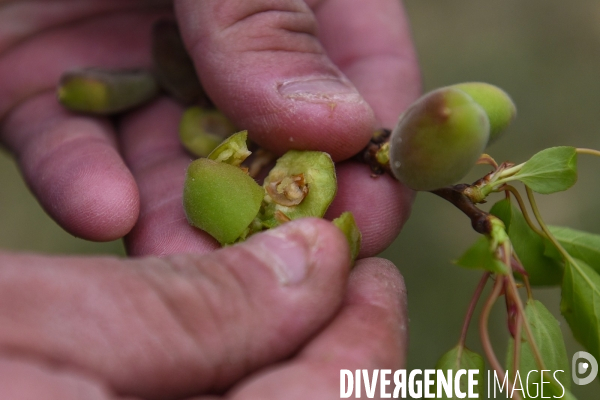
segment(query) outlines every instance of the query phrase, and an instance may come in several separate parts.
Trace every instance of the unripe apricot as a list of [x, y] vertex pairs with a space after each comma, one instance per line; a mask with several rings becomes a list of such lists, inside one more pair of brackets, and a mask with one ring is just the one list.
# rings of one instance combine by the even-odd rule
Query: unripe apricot
[[191, 163], [187, 170], [184, 188], [183, 198], [185, 213], [190, 224], [207, 232], [222, 244], [234, 243], [245, 231], [258, 213], [264, 196], [264, 189], [238, 167], [225, 163], [204, 158], [200, 158]]
[[358, 256], [360, 249], [362, 239], [362, 235], [351, 212], [343, 212], [339, 217], [332, 220], [332, 223], [338, 227], [342, 231], [346, 238], [350, 248], [350, 252], [351, 260], [354, 262]]
[[488, 141], [488, 145], [494, 142], [510, 124], [516, 116], [516, 106], [508, 94], [500, 88], [490, 84], [479, 82], [469, 82], [453, 85], [450, 87], [459, 89], [465, 92], [469, 95], [485, 110], [490, 122], [490, 136]]
[[197, 106], [193, 106], [186, 109], [182, 116], [179, 126], [179, 135], [182, 145], [192, 154], [199, 157], [206, 157], [226, 138], [235, 132], [235, 128], [223, 114], [217, 110], [205, 109]]
[[129, 110], [149, 101], [158, 95], [159, 89], [157, 81], [150, 72], [142, 70], [106, 70], [94, 68], [69, 71], [61, 77], [57, 92], [58, 99], [61, 104], [72, 111], [101, 115], [109, 115]]
[[323, 217], [334, 198], [337, 190], [337, 184], [334, 164], [331, 158], [327, 153], [316, 151], [306, 151], [290, 150], [277, 160], [275, 167], [270, 171], [263, 184], [266, 193], [264, 211], [262, 218], [264, 226], [272, 228], [288, 220], [293, 220], [306, 217]]
[[489, 119], [484, 109], [464, 91], [449, 86], [432, 91], [418, 99], [401, 117], [391, 135], [389, 156], [391, 171], [396, 178], [412, 189], [426, 191], [436, 189], [453, 184], [463, 178], [476, 163], [486, 146], [490, 131]]

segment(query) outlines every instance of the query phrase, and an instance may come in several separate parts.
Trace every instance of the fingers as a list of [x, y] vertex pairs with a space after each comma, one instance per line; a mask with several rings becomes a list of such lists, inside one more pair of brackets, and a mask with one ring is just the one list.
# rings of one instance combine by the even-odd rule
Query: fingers
[[0, 58], [0, 89], [3, 94], [0, 98], [0, 121], [10, 109], [32, 95], [54, 89], [63, 73], [69, 70], [85, 67], [124, 68], [139, 68], [151, 66], [150, 51], [150, 35], [152, 23], [165, 12], [125, 12], [117, 14], [108, 14], [79, 21], [49, 30], [5, 51]]
[[64, 110], [56, 101], [52, 92], [36, 97], [22, 104], [11, 113], [0, 129], [3, 139], [15, 154], [26, 181], [44, 209], [65, 229], [76, 236], [99, 241], [113, 240], [124, 236], [134, 224], [138, 215], [138, 194], [136, 184], [117, 151], [112, 125], [106, 120], [72, 115]]
[[271, 1], [215, 0], [199, 2], [188, 0], [179, 0], [175, 4], [183, 35], [206, 91], [217, 106], [233, 119], [237, 125], [248, 129], [250, 137], [262, 146], [281, 153], [289, 149], [316, 149], [330, 153], [335, 160], [344, 159], [356, 153], [365, 146], [375, 127], [373, 112], [352, 84], [328, 58], [316, 35], [316, 21], [314, 15], [302, 0]]
[[219, 247], [217, 242], [204, 232], [192, 227], [188, 222], [184, 213], [182, 197], [186, 168], [192, 160], [182, 147], [177, 134], [182, 108], [170, 99], [161, 99], [123, 118], [120, 128], [120, 137], [125, 159], [132, 171], [140, 191], [140, 213], [138, 223], [126, 238], [127, 251], [132, 255], [162, 255], [187, 252], [203, 253]]
[[319, 37], [330, 58], [355, 85], [363, 97], [370, 104], [383, 127], [390, 128], [394, 127], [401, 112], [420, 95], [420, 73], [407, 19], [400, 1], [394, 0], [365, 1], [361, 0], [326, 0], [318, 3], [315, 12], [319, 26]]
[[[375, 2], [331, 0], [310, 3], [314, 8], [314, 15], [302, 1], [271, 2], [209, 1], [200, 3], [183, 0], [176, 3], [183, 33], [207, 91], [217, 104], [241, 126], [249, 129], [250, 136], [264, 146], [279, 152], [292, 148], [310, 148], [329, 152], [335, 160], [340, 160], [361, 150], [374, 128], [372, 117], [363, 106], [364, 98], [372, 106], [381, 125], [392, 128], [402, 111], [420, 94], [420, 77], [407, 23], [401, 4], [395, 0], [384, 0]], [[386, 176], [373, 181], [368, 170], [352, 164], [338, 166], [339, 193], [327, 216], [334, 217], [345, 211], [352, 211], [364, 235], [361, 257], [375, 255], [389, 245], [397, 235], [408, 215], [413, 194]], [[322, 85], [324, 75], [349, 88], [346, 76], [360, 94], [359, 98], [353, 89], [343, 94], [328, 95]], [[281, 93], [287, 82], [293, 82], [293, 93]], [[334, 96], [336, 100], [331, 109], [325, 112], [323, 98], [328, 104]], [[319, 85], [308, 84], [314, 76], [319, 77]]]
[[[162, 99], [126, 117], [121, 124], [121, 140], [125, 158], [134, 175], [140, 190], [141, 211], [138, 222], [126, 239], [129, 252], [134, 255], [162, 255], [183, 252], [206, 252], [218, 247], [217, 243], [205, 233], [190, 226], [185, 217], [182, 205], [183, 186], [186, 169], [191, 160], [180, 144], [176, 133], [182, 111], [180, 106], [167, 99]], [[345, 211], [352, 211], [363, 236], [360, 257], [369, 257], [379, 253], [392, 243], [408, 217], [414, 193], [387, 175], [372, 178], [368, 166], [353, 162], [344, 162], [336, 166], [338, 193], [326, 216], [331, 220]]]
[[386, 174], [373, 178], [367, 165], [352, 161], [347, 161], [336, 166], [336, 172], [338, 183], [338, 192], [325, 217], [329, 219], [335, 218], [345, 211], [351, 211], [362, 234], [361, 248], [359, 258], [369, 257], [377, 255], [390, 245], [397, 236], [410, 214], [411, 205], [414, 198], [414, 192], [399, 183], [393, 178]]
[[[4, 3], [0, 12], [0, 54], [14, 45], [37, 33], [59, 25], [68, 24], [73, 21], [85, 19], [95, 15], [106, 14], [123, 10], [130, 10], [141, 6], [139, 0], [105, 0], [101, 1], [91, 1], [72, 3], [53, 2], [49, 3], [33, 3], [20, 1], [18, 2]], [[156, 0], [151, 6], [155, 7], [159, 5], [161, 0]], [[165, 6], [169, 5], [167, 0], [162, 0]], [[145, 3], [143, 6], [148, 7]]]
[[[319, 37], [330, 58], [355, 85], [374, 111], [381, 126], [393, 129], [400, 113], [420, 95], [420, 76], [407, 20], [400, 1], [394, 0], [369, 1], [355, 0], [327, 0], [318, 3], [315, 12], [319, 26]], [[328, 217], [335, 217], [344, 211], [352, 211], [363, 236], [360, 257], [374, 256], [391, 244], [408, 218], [414, 193], [387, 175], [372, 179], [367, 167], [352, 163], [345, 163], [337, 166], [339, 189], [337, 196], [328, 213]]]
[[40, 399], [53, 400], [115, 400], [118, 399], [106, 389], [102, 383], [82, 374], [67, 369], [61, 370], [49, 365], [11, 358], [0, 359], [0, 396], [5, 399], [36, 400]]
[[247, 374], [269, 364], [288, 357], [326, 324], [340, 306], [349, 270], [349, 249], [341, 232], [326, 221], [306, 219], [289, 223], [280, 228], [254, 236], [244, 243], [201, 256], [186, 255], [125, 261], [105, 258], [45, 258], [34, 256], [0, 256], [0, 349], [15, 355], [53, 363], [58, 366], [69, 365], [88, 375], [104, 380], [119, 394], [140, 396], [146, 398], [175, 398], [224, 389]]
[[61, 226], [74, 235], [92, 240], [103, 241], [120, 238], [132, 228], [138, 215], [139, 203], [135, 182], [122, 161], [116, 148], [113, 129], [107, 120], [73, 115], [62, 109], [55, 100], [53, 89], [64, 71], [85, 66], [124, 68], [150, 66], [149, 33], [152, 22], [163, 12], [156, 12], [109, 14], [49, 30], [6, 51], [0, 56], [0, 141], [7, 145], [16, 155], [26, 180], [44, 208]]
[[326, 400], [340, 397], [340, 369], [346, 369], [352, 371], [359, 369], [387, 369], [394, 370], [405, 367], [407, 346], [407, 327], [406, 292], [401, 276], [392, 264], [382, 259], [365, 259], [358, 262], [352, 273], [343, 307], [334, 320], [290, 362], [252, 376], [232, 393], [228, 393], [227, 398], [234, 400], [240, 399], [247, 400], [259, 399], [263, 400], [280, 399], [283, 392], [286, 399], [305, 399]]

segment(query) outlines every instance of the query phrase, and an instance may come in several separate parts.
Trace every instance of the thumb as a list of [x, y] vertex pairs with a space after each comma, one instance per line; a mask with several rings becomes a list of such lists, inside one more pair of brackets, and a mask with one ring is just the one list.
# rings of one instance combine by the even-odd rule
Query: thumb
[[288, 357], [295, 352], [329, 321], [341, 305], [349, 272], [349, 250], [342, 233], [327, 221], [306, 219], [291, 222], [277, 229], [255, 235], [243, 243], [206, 254], [182, 254], [159, 258], [130, 259], [58, 257], [0, 254], [0, 320], [4, 325], [0, 332], [0, 348], [11, 348], [15, 355], [27, 355], [26, 360], [47, 364], [47, 360], [106, 382], [108, 387], [119, 393], [147, 398], [176, 398], [212, 391], [222, 391], [243, 377], [260, 368]]
[[216, 105], [242, 129], [248, 129], [251, 138], [262, 146], [281, 153], [289, 149], [316, 149], [330, 153], [335, 161], [350, 157], [365, 146], [372, 134], [375, 124], [373, 111], [350, 82], [327, 56], [316, 35], [317, 22], [313, 13], [303, 0], [208, 0], [204, 1], [180, 0], [176, 2], [176, 10], [182, 33], [206, 91]]

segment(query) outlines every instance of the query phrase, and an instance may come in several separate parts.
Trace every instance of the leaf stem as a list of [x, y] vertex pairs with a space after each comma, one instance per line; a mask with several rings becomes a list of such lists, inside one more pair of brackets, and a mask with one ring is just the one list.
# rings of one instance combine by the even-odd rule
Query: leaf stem
[[548, 238], [564, 257], [572, 264], [576, 264], [571, 256], [551, 233], [542, 218], [537, 205], [534, 195], [533, 191], [527, 186], [525, 186], [529, 202], [530, 202], [532, 210], [537, 221], [540, 226]]
[[520, 363], [521, 349], [521, 342], [522, 322], [522, 318], [517, 318], [515, 329], [514, 345], [513, 352], [513, 369], [516, 379], [516, 374], [519, 368]]
[[500, 172], [497, 176], [497, 178], [501, 179], [510, 177], [514, 175], [520, 171], [525, 164], [526, 163], [522, 163], [509, 168], [508, 168]]
[[531, 219], [524, 202], [519, 192], [514, 186], [506, 184], [503, 189], [510, 192], [515, 198], [527, 223], [534, 232], [543, 237], [547, 236], [540, 228], [536, 226]]
[[570, 265], [581, 273], [582, 273], [577, 262], [573, 258], [560, 243], [552, 234], [543, 220], [539, 211], [534, 195], [533, 191], [527, 186], [525, 186], [527, 193], [528, 198], [530, 202], [533, 212], [539, 224], [543, 230], [546, 234], [548, 238], [559, 251]]
[[497, 275], [492, 291], [486, 300], [480, 315], [479, 325], [480, 337], [484, 351], [490, 365], [496, 372], [499, 378], [503, 381], [505, 376], [505, 372], [501, 366], [495, 354], [489, 337], [488, 324], [489, 316], [492, 308], [499, 296], [503, 286], [505, 277]]
[[585, 154], [589, 155], [600, 156], [600, 151], [594, 149], [582, 148], [576, 148], [576, 152], [579, 154]]
[[[507, 277], [509, 284], [510, 294], [513, 300], [516, 305], [523, 323], [530, 345], [538, 366], [541, 370], [545, 369], [542, 357], [538, 347], [533, 336], [533, 333], [525, 316], [525, 312], [523, 304], [519, 295], [516, 283], [513, 275], [508, 273]], [[505, 263], [510, 261], [510, 253], [511, 255], [510, 243], [504, 243], [505, 249], [504, 248], [505, 256]], [[506, 296], [510, 295], [508, 290], [507, 290]]]
[[533, 300], [533, 294], [531, 286], [529, 280], [528, 276], [524, 275], [521, 277], [525, 286], [527, 293], [528, 298], [529, 300]]
[[[465, 346], [466, 339], [469, 326], [474, 312], [477, 304], [488, 280], [490, 275], [490, 272], [485, 272], [479, 282], [474, 292], [467, 311], [463, 325], [459, 342], [461, 348]], [[458, 358], [460, 359], [460, 354], [458, 354]], [[459, 353], [462, 351], [459, 349]]]

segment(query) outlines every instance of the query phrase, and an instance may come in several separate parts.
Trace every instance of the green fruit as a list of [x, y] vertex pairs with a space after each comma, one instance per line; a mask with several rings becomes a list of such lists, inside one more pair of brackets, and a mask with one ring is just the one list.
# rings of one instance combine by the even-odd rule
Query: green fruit
[[239, 168], [228, 164], [202, 158], [191, 163], [187, 170], [184, 188], [183, 200], [186, 216], [190, 224], [207, 232], [222, 244], [229, 244], [234, 242], [243, 235], [250, 224], [258, 214], [264, 195], [264, 189]]
[[152, 74], [146, 71], [140, 70], [114, 71], [90, 68], [65, 73], [61, 78], [57, 93], [58, 101], [68, 109], [74, 111], [102, 115], [107, 115], [122, 112], [136, 107], [154, 98], [158, 93], [158, 85]]
[[449, 86], [452, 88], [456, 88], [465, 92], [486, 111], [490, 122], [490, 136], [488, 141], [488, 145], [494, 142], [510, 124], [516, 116], [516, 106], [508, 94], [500, 88], [490, 84], [478, 82], [469, 82]]
[[212, 160], [219, 162], [226, 163], [234, 166], [239, 167], [244, 160], [251, 154], [247, 147], [247, 131], [241, 131], [232, 135], [226, 139], [213, 150], [207, 157]]
[[315, 151], [301, 151], [291, 150], [278, 159], [276, 164], [265, 180], [263, 186], [266, 192], [264, 209], [261, 218], [265, 226], [271, 228], [287, 221], [305, 217], [323, 217], [327, 209], [335, 196], [337, 189], [335, 170], [333, 162], [327, 153]]
[[182, 116], [179, 127], [179, 131], [180, 141], [189, 152], [199, 157], [206, 157], [226, 138], [235, 132], [235, 128], [227, 118], [220, 112], [216, 110], [209, 110], [195, 106], [187, 108]]
[[332, 221], [344, 234], [346, 238], [350, 248], [351, 261], [355, 261], [360, 251], [361, 242], [362, 236], [360, 231], [351, 212], [344, 212], [337, 218]]
[[390, 137], [390, 169], [395, 177], [409, 187], [415, 190], [429, 191], [453, 184], [463, 178], [476, 163], [486, 146], [490, 131], [489, 119], [484, 109], [462, 90], [450, 87], [445, 87], [431, 92], [421, 97], [404, 112]]

